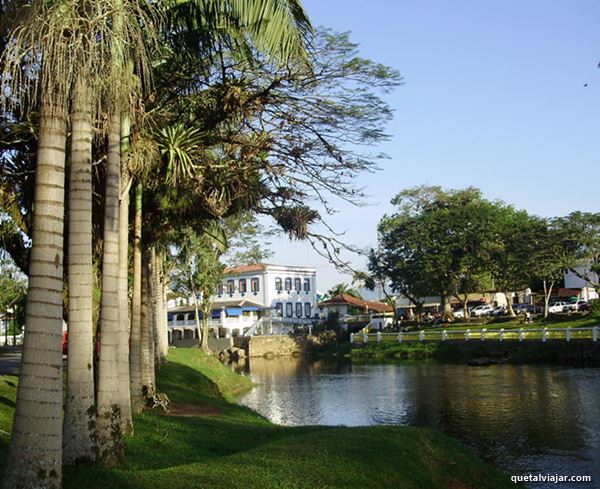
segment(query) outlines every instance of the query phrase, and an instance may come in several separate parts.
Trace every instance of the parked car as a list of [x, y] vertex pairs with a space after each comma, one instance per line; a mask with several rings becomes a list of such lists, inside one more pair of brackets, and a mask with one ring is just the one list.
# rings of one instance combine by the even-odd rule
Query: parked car
[[586, 300], [578, 300], [576, 301], [567, 303], [567, 310], [570, 311], [581, 311], [588, 310], [589, 308]]
[[560, 301], [552, 303], [548, 307], [548, 312], [553, 314], [566, 312], [568, 308], [568, 304], [565, 302]]
[[543, 307], [540, 306], [536, 304], [527, 304], [524, 309], [524, 312], [529, 312], [533, 314], [539, 314], [543, 312]]
[[490, 305], [481, 305], [475, 307], [470, 311], [471, 315], [477, 317], [484, 316], [488, 315], [493, 311], [494, 307]]
[[489, 315], [494, 316], [500, 316], [505, 315], [507, 310], [506, 306], [502, 305], [498, 305], [500, 306], [497, 306], [491, 311]]
[[464, 317], [464, 309], [461, 308], [454, 311], [453, 310], [453, 314], [454, 318], [463, 319]]

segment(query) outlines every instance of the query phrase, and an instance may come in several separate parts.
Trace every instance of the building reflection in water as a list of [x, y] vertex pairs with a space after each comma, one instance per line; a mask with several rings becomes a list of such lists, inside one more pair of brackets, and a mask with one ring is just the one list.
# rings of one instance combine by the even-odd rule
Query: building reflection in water
[[250, 359], [250, 376], [260, 385], [239, 399], [241, 403], [259, 412], [275, 423], [286, 425], [345, 425], [350, 426], [382, 424], [430, 427], [461, 439], [484, 457], [504, 467], [511, 473], [540, 472], [591, 475], [600, 485], [600, 369], [585, 369], [538, 366], [499, 365], [488, 367], [474, 367], [425, 363], [373, 364], [352, 364], [348, 362], [323, 360], [312, 362], [306, 359], [285, 357], [270, 360]]

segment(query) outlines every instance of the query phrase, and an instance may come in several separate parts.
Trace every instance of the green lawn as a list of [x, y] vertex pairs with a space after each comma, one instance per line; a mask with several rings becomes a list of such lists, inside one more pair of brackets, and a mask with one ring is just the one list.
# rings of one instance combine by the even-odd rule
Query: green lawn
[[[162, 367], [158, 376], [158, 390], [167, 393], [175, 404], [195, 408], [208, 414], [197, 416], [169, 416], [155, 409], [135, 418], [135, 435], [126, 441], [127, 465], [107, 470], [89, 467], [66, 471], [64, 488], [146, 488], [150, 489], [205, 488], [384, 488], [503, 488], [514, 487], [506, 475], [479, 460], [456, 441], [431, 430], [393, 427], [282, 427], [272, 424], [252, 411], [232, 402], [234, 395], [250, 387], [249, 380], [236, 374], [196, 349], [171, 350], [168, 363]], [[15, 377], [0, 377], [0, 461], [5, 459], [16, 390]]]
[[[548, 339], [565, 339], [566, 333], [562, 330], [566, 328], [572, 328], [571, 339], [591, 339], [594, 333], [588, 329], [600, 325], [600, 321], [597, 317], [586, 315], [588, 316], [556, 316], [546, 320], [539, 318], [531, 323], [524, 323], [517, 319], [485, 323], [478, 322], [464, 323], [451, 323], [447, 325], [425, 325], [422, 330], [425, 334], [425, 340], [436, 341], [442, 341], [442, 332], [446, 331], [449, 340], [465, 340], [465, 331], [470, 330], [470, 339], [480, 340], [482, 329], [486, 329], [486, 339], [492, 341], [499, 341], [499, 330], [504, 329], [504, 340], [518, 340], [519, 330], [523, 328], [525, 340], [540, 340], [542, 335], [540, 330], [544, 327], [548, 329]], [[419, 341], [421, 330], [411, 328], [407, 333], [403, 333], [403, 341]], [[381, 337], [381, 342], [399, 342], [399, 333], [384, 333]], [[377, 342], [377, 334], [371, 331], [368, 335], [368, 342]], [[355, 335], [355, 343], [363, 343], [363, 337], [360, 333]]]

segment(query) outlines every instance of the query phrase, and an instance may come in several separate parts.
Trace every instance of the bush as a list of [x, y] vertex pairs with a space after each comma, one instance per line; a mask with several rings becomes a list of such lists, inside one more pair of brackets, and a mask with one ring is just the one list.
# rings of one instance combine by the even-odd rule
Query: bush
[[600, 299], [593, 299], [588, 302], [589, 309], [589, 314], [595, 317], [600, 317]]

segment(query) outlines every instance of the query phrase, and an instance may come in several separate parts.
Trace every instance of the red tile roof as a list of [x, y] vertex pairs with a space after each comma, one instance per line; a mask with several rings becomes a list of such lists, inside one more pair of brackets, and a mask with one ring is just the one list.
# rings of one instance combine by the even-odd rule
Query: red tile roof
[[225, 275], [238, 274], [245, 273], [262, 271], [266, 269], [267, 264], [258, 263], [260, 264], [244, 265], [239, 266], [226, 268], [224, 272]]
[[393, 312], [394, 310], [393, 306], [385, 303], [374, 301], [366, 301], [362, 299], [359, 299], [347, 294], [342, 293], [335, 296], [328, 300], [318, 303], [319, 307], [331, 305], [342, 304], [351, 305], [365, 309], [372, 310], [376, 312]]

